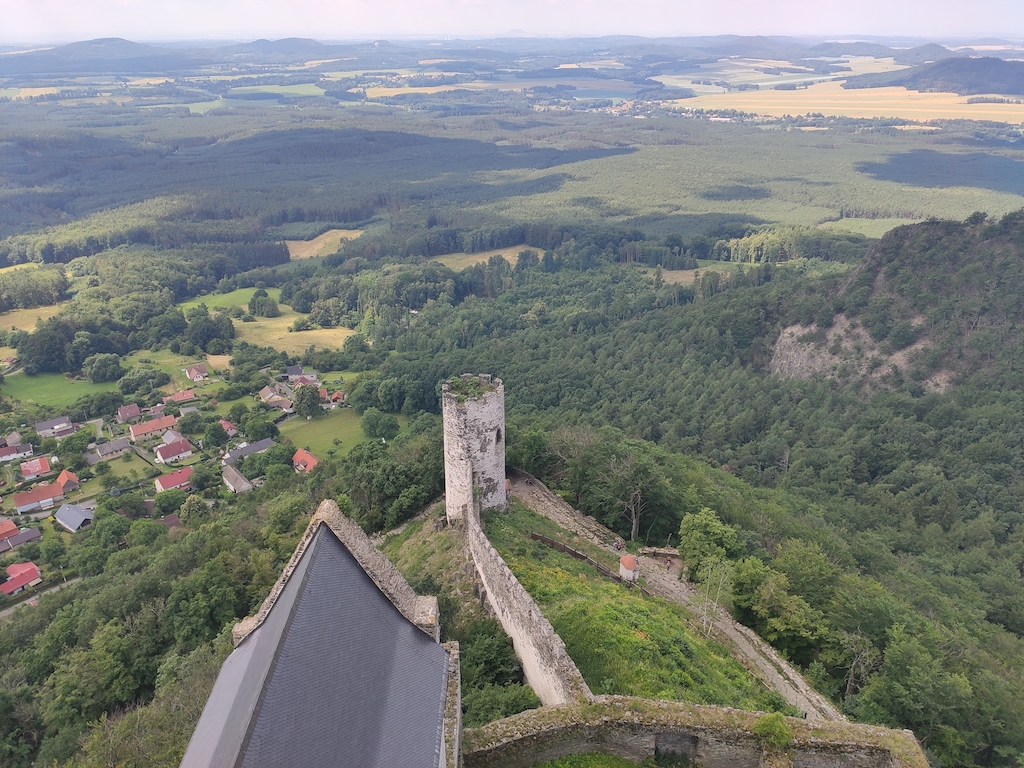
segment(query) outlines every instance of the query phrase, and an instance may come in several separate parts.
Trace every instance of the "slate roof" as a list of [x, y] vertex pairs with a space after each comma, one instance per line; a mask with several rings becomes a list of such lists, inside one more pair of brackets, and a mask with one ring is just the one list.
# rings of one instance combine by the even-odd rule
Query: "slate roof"
[[71, 532], [77, 532], [86, 522], [91, 523], [93, 519], [93, 511], [74, 504], [63, 504], [54, 515], [55, 520], [66, 529]]
[[42, 433], [42, 432], [66, 425], [71, 426], [71, 420], [67, 415], [35, 423], [34, 427], [38, 433]]
[[0, 541], [0, 552], [6, 552], [14, 549], [22, 544], [41, 540], [41, 530], [38, 528], [28, 528], [6, 539]]
[[444, 740], [444, 710], [448, 672], [448, 654], [438, 643], [410, 622], [380, 590], [328, 525], [321, 524], [262, 624], [243, 639], [224, 663], [180, 768], [278, 768], [285, 765], [300, 765], [304, 768], [336, 768], [341, 765], [365, 768], [438, 768]]
[[264, 438], [264, 439], [229, 451], [225, 454], [222, 460], [222, 464], [227, 465], [235, 463], [238, 459], [246, 457], [255, 453], [259, 453], [267, 450], [275, 444], [273, 438]]
[[116, 438], [105, 443], [96, 446], [96, 452], [101, 458], [130, 449], [130, 440], [125, 436], [120, 438]]

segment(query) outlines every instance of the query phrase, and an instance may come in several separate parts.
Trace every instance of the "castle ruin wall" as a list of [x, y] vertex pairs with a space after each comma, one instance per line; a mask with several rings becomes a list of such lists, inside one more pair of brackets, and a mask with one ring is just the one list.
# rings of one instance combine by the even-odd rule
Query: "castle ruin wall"
[[[505, 441], [504, 390], [502, 381], [486, 375], [465, 374], [462, 378], [442, 384], [442, 406], [444, 437], [446, 508], [449, 524], [458, 524], [467, 517], [475, 502], [484, 510], [505, 507], [507, 502], [505, 488]], [[478, 388], [475, 395], [460, 393], [458, 385], [463, 382]]]

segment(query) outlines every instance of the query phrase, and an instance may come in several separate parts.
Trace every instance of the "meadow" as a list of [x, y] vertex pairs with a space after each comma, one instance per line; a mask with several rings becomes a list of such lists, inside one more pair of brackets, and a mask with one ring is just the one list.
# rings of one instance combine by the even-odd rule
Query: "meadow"
[[0, 314], [0, 327], [7, 329], [16, 329], [30, 331], [34, 329], [38, 320], [45, 320], [61, 311], [68, 304], [62, 303], [25, 309], [13, 310]]
[[363, 230], [353, 230], [333, 229], [309, 240], [285, 240], [291, 260], [301, 260], [330, 255], [336, 252], [342, 242], [355, 239], [362, 234]]
[[6, 377], [0, 387], [0, 394], [25, 403], [58, 408], [71, 405], [82, 396], [116, 390], [116, 382], [110, 382], [94, 384], [84, 379], [71, 379], [60, 373], [49, 373], [30, 376], [23, 373], [17, 373]]
[[458, 272], [479, 263], [486, 263], [492, 255], [499, 255], [514, 266], [518, 261], [518, 254], [524, 250], [539, 250], [524, 244], [508, 247], [488, 250], [475, 253], [454, 253], [430, 259], [446, 266], [454, 271]]
[[[280, 426], [281, 435], [289, 438], [296, 447], [305, 447], [321, 460], [326, 459], [328, 451], [334, 449], [339, 456], [346, 455], [353, 446], [368, 439], [359, 426], [359, 416], [351, 408], [337, 408], [320, 417], [309, 420], [299, 417], [289, 420]], [[333, 444], [336, 438], [341, 441], [338, 445]]]

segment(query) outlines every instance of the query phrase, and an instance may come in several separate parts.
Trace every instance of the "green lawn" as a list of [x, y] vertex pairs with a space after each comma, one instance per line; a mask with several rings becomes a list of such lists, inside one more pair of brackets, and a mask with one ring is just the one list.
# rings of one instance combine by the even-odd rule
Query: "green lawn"
[[[130, 461], [125, 461], [123, 457], [116, 457], [108, 461], [113, 476], [120, 478], [124, 478], [129, 482], [120, 484], [133, 484], [142, 480], [146, 477], [147, 472], [151, 469], [150, 465], [132, 451], [124, 455], [131, 456]], [[82, 484], [81, 494], [74, 494], [69, 498], [70, 502], [80, 498], [93, 497], [104, 492], [98, 476]]]
[[[290, 438], [296, 447], [307, 447], [320, 460], [327, 458], [327, 451], [333, 448], [337, 448], [337, 455], [345, 455], [354, 445], [367, 439], [359, 425], [359, 416], [350, 408], [338, 408], [318, 418], [307, 421], [300, 417], [281, 425], [281, 434]], [[334, 438], [340, 438], [341, 444], [336, 447], [333, 443]]]
[[[205, 304], [211, 312], [220, 309], [228, 309], [234, 306], [247, 306], [249, 301], [257, 289], [253, 288], [245, 288], [222, 294], [217, 293], [204, 295], [182, 302], [178, 305], [184, 312], [201, 304]], [[268, 296], [276, 301], [279, 301], [280, 289], [276, 288], [266, 288]]]
[[30, 377], [22, 372], [6, 377], [0, 388], [0, 394], [22, 402], [55, 407], [69, 406], [82, 396], [116, 389], [116, 382], [94, 384], [84, 380], [70, 380], [62, 374], [38, 374]]

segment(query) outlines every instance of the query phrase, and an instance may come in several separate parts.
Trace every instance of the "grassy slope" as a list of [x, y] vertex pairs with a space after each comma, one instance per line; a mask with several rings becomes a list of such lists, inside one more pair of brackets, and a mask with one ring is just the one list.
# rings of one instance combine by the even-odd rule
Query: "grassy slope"
[[764, 688], [721, 646], [705, 639], [691, 628], [692, 617], [681, 607], [643, 596], [602, 578], [588, 566], [527, 537], [532, 529], [576, 546], [570, 535], [516, 503], [507, 512], [489, 517], [487, 527], [488, 536], [555, 627], [591, 689], [596, 693], [619, 694], [756, 709], [766, 708]]

